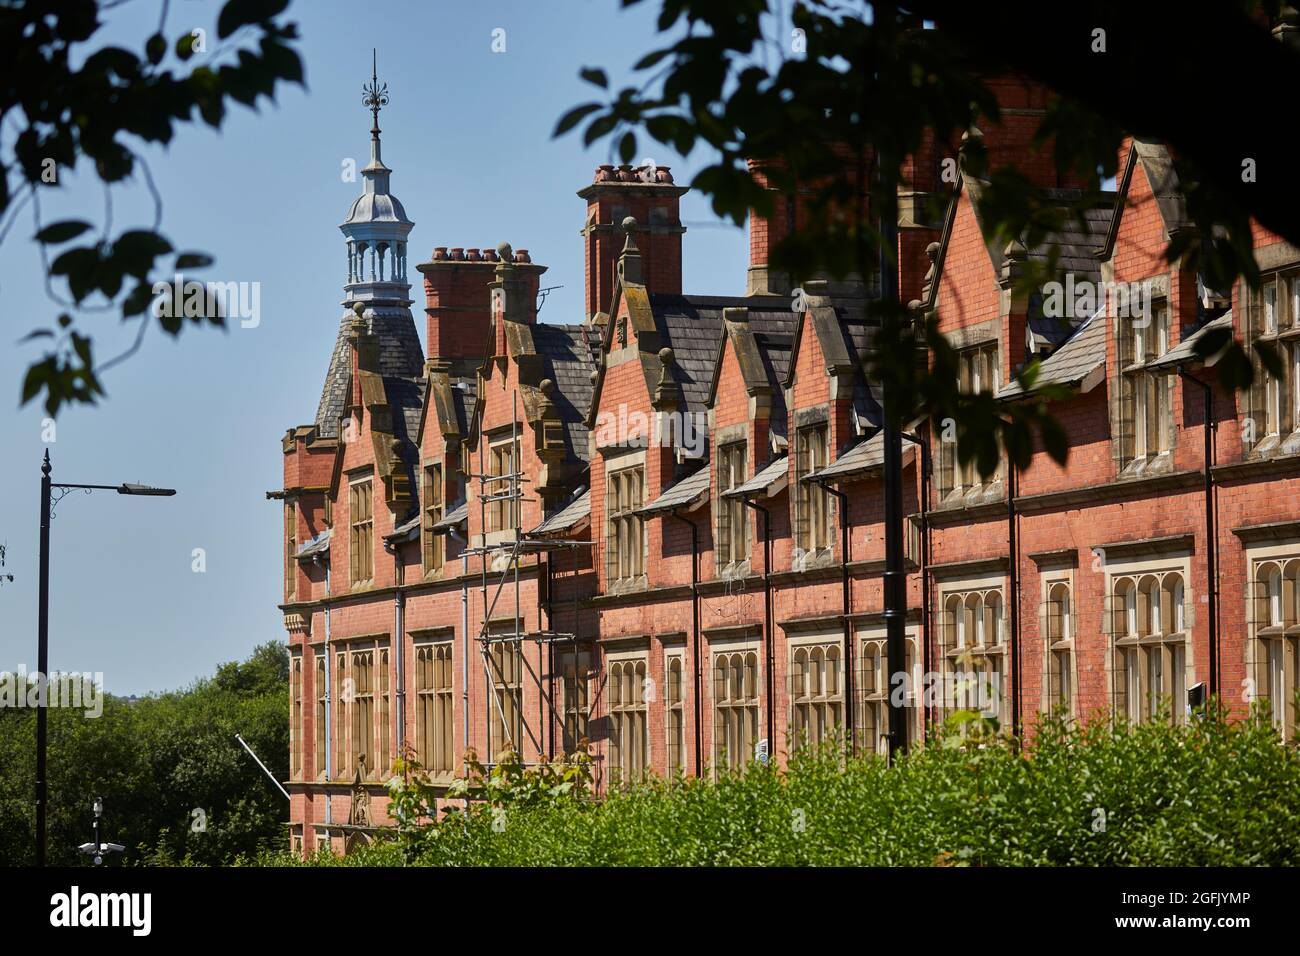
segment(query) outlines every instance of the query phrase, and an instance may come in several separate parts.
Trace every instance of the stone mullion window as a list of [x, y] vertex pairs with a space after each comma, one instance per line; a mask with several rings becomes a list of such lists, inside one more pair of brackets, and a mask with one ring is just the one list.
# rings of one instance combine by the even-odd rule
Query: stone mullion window
[[828, 424], [823, 423], [799, 428], [796, 437], [796, 546], [805, 551], [816, 551], [829, 547], [831, 538], [829, 501], [830, 495], [823, 486], [803, 479], [827, 467], [828, 461]]
[[958, 709], [979, 710], [992, 699], [997, 705], [997, 718], [1005, 726], [1010, 720], [1010, 696], [1005, 677], [1006, 634], [1002, 588], [984, 586], [944, 592], [942, 596], [941, 663], [944, 669], [944, 710]]
[[840, 646], [834, 642], [798, 645], [791, 650], [790, 686], [792, 746], [806, 745], [815, 748], [832, 739], [834, 733], [842, 729], [843, 693], [842, 656]]
[[644, 572], [644, 542], [643, 519], [637, 512], [643, 502], [644, 469], [638, 466], [609, 473], [606, 485], [606, 579], [610, 582], [638, 577]]
[[291, 656], [291, 689], [290, 750], [291, 754], [290, 779], [297, 780], [302, 778], [303, 730], [303, 685], [302, 656], [300, 652]]
[[1040, 633], [1044, 642], [1045, 690], [1045, 704], [1048, 709], [1062, 711], [1068, 715], [1073, 713], [1075, 692], [1073, 674], [1073, 617], [1070, 582], [1061, 580], [1048, 582], [1046, 598], [1040, 616]]
[[444, 536], [436, 533], [434, 526], [442, 519], [444, 511], [443, 482], [443, 470], [440, 464], [425, 467], [424, 473], [423, 516], [423, 540], [422, 555], [423, 567], [426, 574], [436, 572], [442, 568], [444, 560]]
[[519, 641], [512, 640], [497, 640], [490, 645], [490, 667], [495, 700], [492, 704], [490, 750], [493, 763], [506, 748], [512, 750], [522, 758], [523, 752], [522, 732], [522, 648]]
[[716, 768], [744, 769], [754, 757], [755, 746], [759, 739], [759, 688], [758, 657], [755, 651], [717, 652], [714, 657], [714, 720], [713, 735]]
[[351, 765], [350, 769], [354, 772], [364, 767], [363, 776], [368, 779], [375, 776], [378, 762], [375, 752], [375, 684], [374, 675], [375, 655], [373, 649], [351, 651], [350, 655], [351, 679]]
[[1186, 671], [1191, 608], [1185, 601], [1183, 573], [1178, 570], [1120, 574], [1111, 579], [1106, 616], [1112, 639], [1111, 679], [1114, 712], [1133, 723], [1149, 721], [1157, 716], [1163, 707], [1169, 707], [1171, 721], [1176, 724], [1184, 723], [1186, 696]]
[[748, 509], [740, 499], [725, 496], [726, 492], [743, 484], [747, 479], [747, 446], [743, 441], [721, 446], [718, 453], [717, 476], [718, 497], [716, 505], [717, 527], [716, 555], [719, 569], [748, 560], [750, 556], [750, 535], [748, 523]]
[[285, 507], [285, 589], [287, 601], [291, 602], [296, 599], [297, 587], [297, 565], [296, 561], [297, 543], [297, 517], [295, 505], [291, 502], [286, 502]]
[[1300, 555], [1285, 555], [1254, 562], [1249, 603], [1252, 638], [1248, 663], [1255, 697], [1263, 700], [1272, 723], [1284, 740], [1293, 740], [1296, 733], [1295, 695], [1300, 686]]
[[648, 765], [647, 704], [645, 697], [646, 663], [643, 658], [611, 661], [608, 674], [608, 689], [610, 729], [609, 744], [609, 762], [610, 782], [615, 785], [643, 779]]
[[589, 740], [591, 655], [590, 651], [578, 651], [570, 650], [561, 654], [562, 714], [562, 746], [566, 756], [585, 750]]
[[683, 672], [684, 668], [684, 659], [682, 655], [669, 655], [666, 661], [665, 700], [667, 756], [667, 767], [670, 774], [685, 770], [685, 718]]
[[373, 578], [373, 484], [369, 479], [352, 483], [349, 488], [350, 560], [351, 583], [355, 586], [369, 583]]
[[[504, 480], [505, 476], [515, 474], [519, 460], [519, 443], [506, 438], [492, 443], [489, 449], [488, 477], [503, 479], [487, 482], [487, 495], [506, 495], [516, 487], [514, 481]], [[520, 523], [520, 498], [499, 498], [487, 503], [488, 532], [513, 531]]]

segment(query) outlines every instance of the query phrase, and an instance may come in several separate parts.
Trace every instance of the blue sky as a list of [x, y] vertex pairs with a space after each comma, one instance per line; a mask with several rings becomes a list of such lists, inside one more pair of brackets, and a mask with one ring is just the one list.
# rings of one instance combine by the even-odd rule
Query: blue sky
[[[373, 46], [392, 101], [381, 115], [385, 163], [394, 169], [392, 185], [413, 221], [411, 264], [427, 260], [433, 246], [494, 246], [505, 239], [549, 267], [543, 285], [562, 285], [544, 304], [543, 321], [581, 322], [583, 308], [582, 201], [574, 195], [598, 163], [612, 161], [606, 144], [584, 149], [578, 136], [550, 139], [556, 119], [569, 107], [593, 98], [576, 74], [583, 65], [603, 66], [616, 85], [639, 56], [656, 47], [654, 2], [623, 11], [617, 0], [499, 0], [493, 3], [294, 1], [287, 16], [299, 25], [308, 89], [290, 88], [256, 114], [236, 105], [220, 134], [201, 126], [184, 128], [169, 148], [144, 151], [165, 203], [162, 231], [180, 248], [211, 252], [217, 263], [195, 278], [261, 283], [261, 322], [257, 328], [187, 329], [176, 341], [151, 327], [138, 354], [105, 375], [108, 397], [98, 406], [61, 412], [54, 442], [42, 441], [43, 408], [17, 405], [23, 369], [41, 355], [40, 344], [12, 345], [0, 353], [0, 534], [14, 582], [0, 584], [0, 670], [35, 666], [39, 464], [48, 447], [58, 481], [93, 483], [145, 482], [179, 489], [171, 499], [75, 494], [60, 504], [52, 530], [51, 669], [102, 672], [108, 692], [126, 694], [180, 687], [269, 639], [284, 639], [281, 617], [281, 510], [264, 493], [282, 484], [280, 437], [286, 428], [312, 420], [337, 327], [347, 263], [339, 224], [361, 184], [341, 180], [344, 159], [366, 160], [370, 116], [360, 103]], [[685, 291], [742, 294], [748, 248], [742, 230], [719, 224], [702, 197], [685, 196]], [[0, 286], [10, 343], [54, 319], [60, 308], [45, 295], [30, 215], [25, 213], [0, 249]], [[75, 217], [102, 223], [103, 193], [88, 171], [61, 173], [61, 190], [43, 198], [43, 222]], [[106, 37], [138, 51], [156, 26], [159, 5], [139, 0], [114, 11]], [[152, 206], [142, 182], [113, 192], [113, 231], [151, 223]], [[130, 345], [135, 329], [110, 313], [85, 316], [101, 361]], [[167, 35], [215, 23], [218, 1], [171, 3]], [[699, 150], [689, 159], [642, 148], [684, 184], [707, 159]], [[506, 52], [490, 50], [495, 28], [505, 29]], [[205, 551], [206, 572], [191, 570], [196, 547]]]

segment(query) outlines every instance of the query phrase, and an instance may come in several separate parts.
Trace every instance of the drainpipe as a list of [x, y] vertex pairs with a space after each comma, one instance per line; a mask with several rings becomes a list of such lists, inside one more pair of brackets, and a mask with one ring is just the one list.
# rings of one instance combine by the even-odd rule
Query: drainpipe
[[1019, 547], [1015, 499], [1017, 492], [1017, 471], [1015, 465], [1008, 459], [1007, 507], [1008, 539], [1010, 558], [1010, 590], [1009, 613], [1011, 656], [1012, 716], [1012, 732], [1018, 742], [1021, 735], [1019, 608], [1020, 597], [1019, 578]]
[[[924, 675], [930, 674], [932, 669], [931, 652], [931, 598], [929, 580], [929, 557], [930, 535], [928, 524], [928, 503], [930, 495], [932, 468], [929, 443], [916, 435], [902, 432], [902, 437], [920, 448], [922, 485], [920, 497], [921, 543], [922, 631], [922, 666]], [[922, 733], [929, 726], [930, 718], [929, 706], [920, 688], [915, 690], [921, 699], [923, 722]]]
[[325, 599], [324, 616], [325, 638], [324, 644], [325, 674], [325, 705], [324, 709], [325, 727], [325, 751], [324, 758], [326, 790], [325, 789], [326, 815], [325, 843], [332, 846], [329, 826], [332, 822], [332, 796], [329, 789], [329, 784], [333, 774], [332, 760], [333, 744], [331, 723], [332, 707], [331, 680], [332, 665], [330, 644], [331, 638], [331, 606], [329, 600], [331, 593], [331, 565], [318, 554], [313, 559], [319, 566], [323, 566], [325, 574]]
[[1214, 485], [1211, 467], [1214, 455], [1213, 435], [1215, 428], [1213, 413], [1213, 390], [1211, 385], [1188, 374], [1180, 365], [1177, 370], [1180, 377], [1201, 387], [1204, 399], [1204, 485], [1206, 532], [1206, 542], [1208, 625], [1208, 648], [1209, 688], [1210, 696], [1217, 695], [1219, 687], [1218, 660], [1217, 607], [1218, 580], [1217, 575], [1217, 542], [1214, 501]]
[[810, 478], [813, 483], [820, 485], [827, 493], [836, 499], [840, 514], [841, 550], [843, 638], [843, 654], [845, 665], [845, 703], [846, 727], [848, 736], [847, 749], [850, 756], [856, 754], [855, 686], [853, 666], [853, 631], [851, 619], [851, 595], [849, 570], [850, 552], [850, 522], [848, 510], [848, 499], [845, 493], [831, 487], [825, 482]]
[[468, 536], [461, 536], [453, 529], [448, 529], [448, 536], [460, 543], [462, 571], [461, 576], [461, 620], [462, 642], [462, 681], [463, 753], [468, 751], [470, 744], [469, 683], [468, 579]]
[[747, 507], [761, 513], [763, 521], [764, 567], [763, 573], [766, 657], [767, 724], [768, 760], [771, 761], [775, 745], [774, 730], [774, 653], [773, 608], [770, 572], [772, 561], [770, 527], [770, 514], [767, 508], [747, 499], [741, 498], [742, 503]]
[[691, 531], [692, 560], [691, 579], [692, 601], [693, 657], [695, 764], [696, 777], [702, 776], [702, 730], [700, 650], [700, 614], [698, 582], [698, 529], [695, 523], [679, 514], [676, 510], [671, 510], [669, 516], [687, 525]]
[[395, 589], [394, 598], [394, 641], [393, 639], [396, 691], [396, 751], [400, 756], [405, 740], [404, 728], [406, 711], [405, 706], [404, 645], [404, 615], [405, 593], [398, 581], [400, 572], [400, 557], [396, 544], [385, 544], [385, 549], [393, 556]]

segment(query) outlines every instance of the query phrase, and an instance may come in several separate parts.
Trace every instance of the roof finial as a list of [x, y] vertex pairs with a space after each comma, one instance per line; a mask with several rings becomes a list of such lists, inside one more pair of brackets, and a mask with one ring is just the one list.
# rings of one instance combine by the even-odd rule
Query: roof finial
[[378, 126], [378, 114], [381, 108], [389, 103], [387, 83], [380, 85], [377, 79], [377, 51], [372, 48], [372, 83], [363, 87], [363, 105], [372, 111], [373, 120], [371, 132], [373, 140], [378, 140], [380, 130]]

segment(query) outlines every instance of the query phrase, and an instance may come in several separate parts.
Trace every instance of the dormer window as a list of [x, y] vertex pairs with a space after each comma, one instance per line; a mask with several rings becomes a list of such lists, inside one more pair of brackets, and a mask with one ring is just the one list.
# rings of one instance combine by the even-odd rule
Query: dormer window
[[750, 538], [748, 520], [748, 509], [741, 499], [726, 496], [726, 492], [743, 484], [747, 477], [747, 444], [742, 441], [721, 446], [718, 451], [717, 474], [718, 500], [717, 509], [717, 523], [718, 529], [717, 552], [718, 567], [723, 568], [747, 561], [750, 556]]
[[1167, 453], [1173, 447], [1174, 427], [1172, 414], [1173, 376], [1147, 369], [1149, 364], [1166, 353], [1170, 346], [1170, 314], [1167, 302], [1152, 303], [1149, 315], [1120, 319], [1117, 342], [1119, 372], [1116, 383], [1117, 401], [1116, 458], [1121, 468]]

